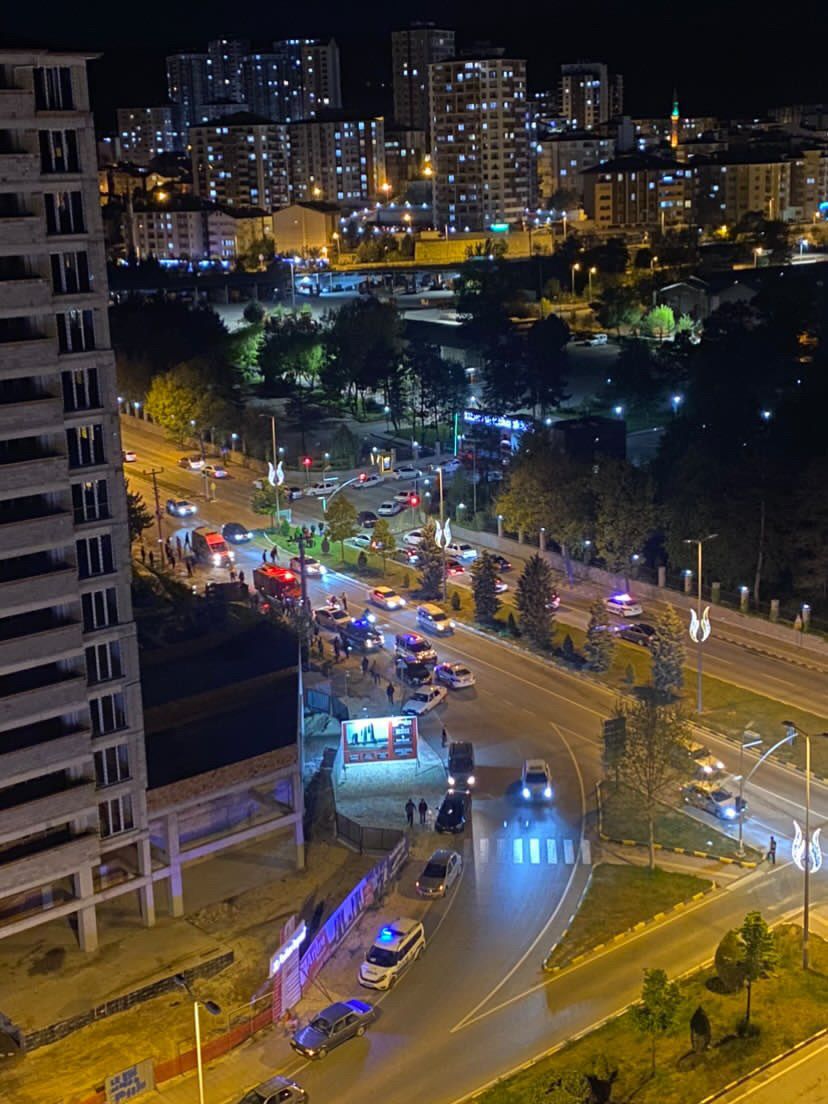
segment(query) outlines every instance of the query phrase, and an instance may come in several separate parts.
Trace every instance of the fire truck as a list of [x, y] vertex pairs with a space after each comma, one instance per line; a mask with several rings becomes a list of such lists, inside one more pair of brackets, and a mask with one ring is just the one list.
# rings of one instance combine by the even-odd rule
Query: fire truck
[[273, 565], [263, 565], [254, 569], [253, 574], [253, 580], [255, 588], [266, 596], [282, 599], [289, 598], [295, 600], [301, 599], [301, 587], [299, 578], [296, 572]]

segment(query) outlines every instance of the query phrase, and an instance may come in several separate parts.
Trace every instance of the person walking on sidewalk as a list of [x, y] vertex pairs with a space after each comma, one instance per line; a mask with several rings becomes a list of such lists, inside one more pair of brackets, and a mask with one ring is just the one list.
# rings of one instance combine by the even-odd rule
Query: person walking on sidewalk
[[413, 827], [414, 820], [415, 804], [410, 796], [406, 803], [405, 808], [407, 823], [409, 827]]
[[278, 551], [276, 545], [273, 545], [270, 550], [270, 555], [271, 563], [275, 565], [278, 561]]
[[267, 564], [267, 550], [263, 548], [262, 553], [262, 564], [265, 565]]
[[341, 595], [341, 602], [343, 611], [347, 613], [348, 611], [348, 602], [346, 593], [343, 591]]
[[426, 815], [428, 811], [428, 806], [424, 798], [421, 798], [418, 805], [419, 819], [420, 826], [426, 826]]
[[771, 864], [775, 866], [776, 864], [777, 841], [772, 834], [770, 837], [767, 857]]
[[363, 655], [361, 662], [361, 670], [363, 678], [367, 675], [369, 668], [369, 662], [367, 656]]
[[184, 543], [184, 547], [189, 550], [191, 547], [191, 542], [190, 533], [188, 530], [185, 534]]
[[448, 741], [448, 733], [444, 725], [442, 728], [441, 740], [441, 744], [442, 748], [446, 748]]
[[[390, 707], [393, 707], [394, 703], [395, 695], [395, 689], [392, 683], [389, 682], [386, 689], [386, 694], [388, 702]], [[413, 803], [412, 806], [413, 809]]]
[[340, 657], [341, 649], [339, 637], [335, 637], [333, 641], [333, 646], [335, 658], [335, 662], [338, 663], [340, 662]]
[[373, 661], [370, 668], [371, 677], [372, 677], [373, 684], [376, 688], [379, 684], [380, 678], [380, 674], [377, 666], [376, 661]]

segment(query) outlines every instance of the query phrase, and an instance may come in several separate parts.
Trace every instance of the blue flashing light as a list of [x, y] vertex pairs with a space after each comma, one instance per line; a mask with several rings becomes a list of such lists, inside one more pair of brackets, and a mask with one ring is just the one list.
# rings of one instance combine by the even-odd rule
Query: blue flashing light
[[630, 595], [626, 593], [620, 593], [618, 594], [612, 595], [611, 600], [615, 601], [628, 602], [633, 601]]
[[380, 942], [390, 942], [394, 940], [395, 936], [394, 930], [389, 926], [385, 926], [380, 931], [378, 938]]

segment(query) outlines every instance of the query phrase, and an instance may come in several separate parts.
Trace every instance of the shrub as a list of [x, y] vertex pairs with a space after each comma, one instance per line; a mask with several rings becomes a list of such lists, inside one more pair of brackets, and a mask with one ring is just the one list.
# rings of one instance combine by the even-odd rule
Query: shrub
[[450, 602], [452, 610], [457, 611], [461, 610], [461, 601], [459, 593], [456, 589], [451, 593], [451, 598]]
[[736, 993], [741, 989], [744, 983], [744, 969], [742, 964], [743, 950], [738, 931], [734, 929], [727, 932], [721, 940], [716, 950], [714, 962], [718, 978], [725, 992], [730, 993]]

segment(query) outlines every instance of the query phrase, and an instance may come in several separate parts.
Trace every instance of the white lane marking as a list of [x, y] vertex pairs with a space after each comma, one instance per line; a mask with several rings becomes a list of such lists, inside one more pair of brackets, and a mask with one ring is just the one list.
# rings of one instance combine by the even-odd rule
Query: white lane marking
[[[578, 869], [573, 863], [569, 877], [557, 904], [548, 919], [523, 954], [501, 979], [475, 1006], [466, 1016], [450, 1029], [450, 1033], [454, 1033], [471, 1023], [477, 1017], [477, 1013], [501, 990], [534, 952], [544, 938], [566, 902]], [[584, 839], [584, 824], [586, 816], [586, 801], [584, 781], [580, 767], [569, 742], [560, 730], [553, 724], [574, 766], [579, 785], [581, 806], [581, 823], [579, 843]]]
[[489, 857], [489, 838], [479, 838], [479, 858], [481, 863], [488, 863]]
[[506, 861], [507, 841], [505, 837], [497, 837], [496, 841], [497, 857], [497, 862], [502, 862]]
[[519, 865], [523, 863], [523, 839], [519, 837], [513, 839], [513, 862]]
[[536, 838], [530, 838], [529, 843], [529, 855], [531, 864], [540, 864], [540, 840]]
[[591, 865], [591, 845], [589, 840], [585, 839], [581, 841], [581, 861], [583, 865]]
[[574, 853], [572, 839], [566, 839], [563, 841], [564, 853], [564, 863], [568, 865], [574, 864]]
[[550, 864], [557, 864], [557, 849], [556, 840], [552, 838], [547, 838], [546, 842], [547, 848], [547, 862]]

